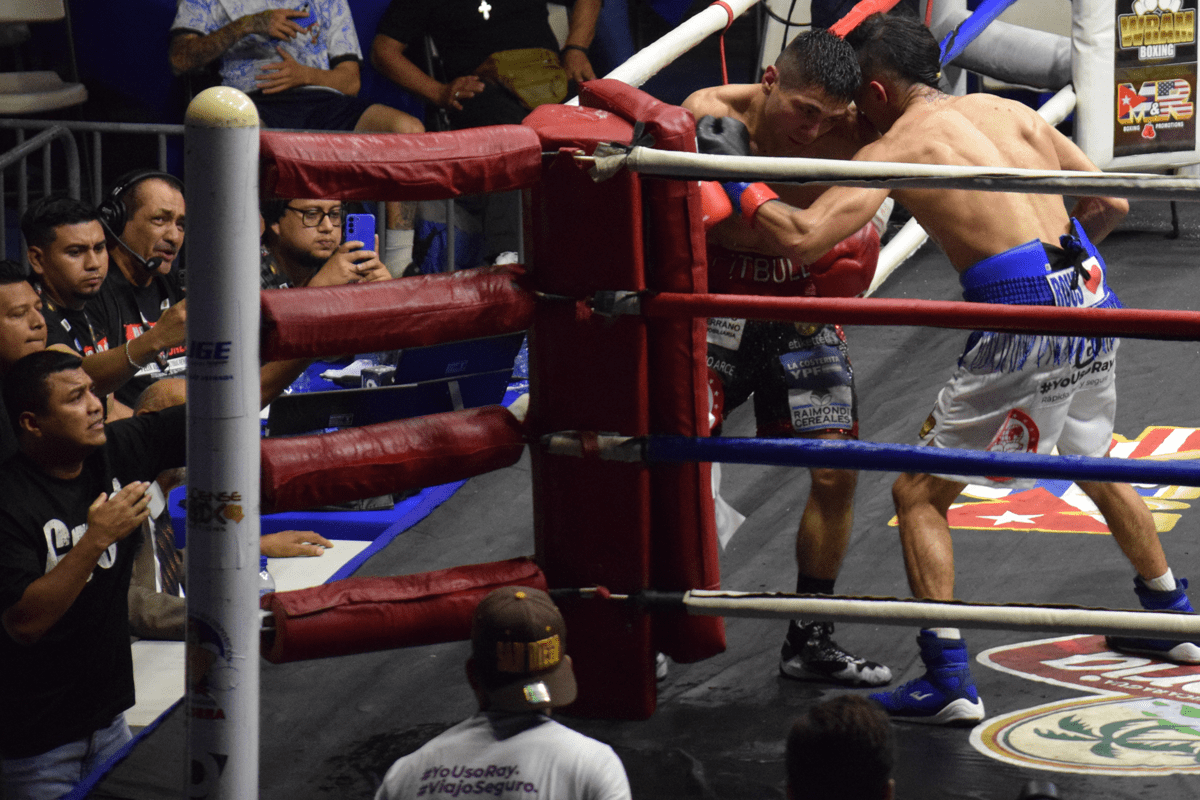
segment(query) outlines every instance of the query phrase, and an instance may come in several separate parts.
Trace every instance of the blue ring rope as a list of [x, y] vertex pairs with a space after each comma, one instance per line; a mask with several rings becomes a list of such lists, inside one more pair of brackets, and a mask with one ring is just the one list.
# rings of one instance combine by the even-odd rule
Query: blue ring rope
[[650, 436], [646, 440], [646, 460], [653, 463], [717, 462], [785, 466], [803, 466], [948, 475], [1010, 477], [1200, 486], [1200, 465], [1179, 461], [987, 452], [841, 440]]
[[940, 62], [943, 67], [962, 53], [980, 34], [983, 30], [997, 18], [1017, 0], [984, 0], [971, 15], [946, 35], [940, 44], [941, 54]]

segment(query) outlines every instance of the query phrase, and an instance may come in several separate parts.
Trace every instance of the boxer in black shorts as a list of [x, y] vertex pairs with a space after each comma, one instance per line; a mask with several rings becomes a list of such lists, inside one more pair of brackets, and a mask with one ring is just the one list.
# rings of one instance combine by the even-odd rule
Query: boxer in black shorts
[[[708, 323], [708, 362], [716, 434], [730, 412], [752, 397], [758, 437], [858, 438], [857, 402], [846, 339], [839, 325], [713, 318]], [[813, 468], [811, 489], [797, 534], [796, 551], [798, 568], [797, 593], [831, 594], [852, 527], [852, 506], [857, 477], [855, 471]], [[795, 678], [824, 678], [855, 685], [881, 685], [890, 681], [890, 668], [848, 653], [832, 639], [833, 623], [791, 621], [780, 658], [780, 674]], [[766, 260], [774, 269], [766, 274], [784, 275], [792, 265], [785, 259], [766, 259], [751, 253], [735, 253], [710, 245], [710, 274], [742, 259]], [[872, 271], [879, 248], [873, 229], [862, 235]], [[817, 291], [812, 279], [804, 278], [788, 287], [807, 295]], [[745, 294], [757, 287], [745, 287], [724, 289]], [[760, 262], [758, 275], [765, 272]]]
[[[758, 438], [839, 433], [851, 438], [858, 438], [857, 402], [845, 336], [840, 326], [795, 324], [782, 322], [714, 318], [709, 321], [708, 364], [720, 381], [721, 403], [726, 414], [753, 396]], [[735, 330], [740, 330], [740, 340], [734, 350], [728, 347], [736, 337]]]
[[[698, 150], [715, 154], [847, 158], [878, 134], [848, 106], [860, 78], [845, 42], [821, 29], [797, 36], [759, 83], [713, 87], [696, 92], [683, 103], [697, 118]], [[719, 427], [724, 415], [753, 395], [759, 437], [857, 438], [857, 415], [853, 379], [844, 336], [837, 326], [715, 319], [709, 322], [709, 367]], [[701, 184], [708, 235], [709, 292], [778, 296], [855, 296], [869, 287], [879, 252], [878, 230], [869, 224], [809, 265], [783, 257], [783, 245], [763, 238], [748, 222], [757, 205], [776, 194], [762, 184], [752, 184], [740, 197], [742, 216], [735, 214], [719, 184]], [[857, 472], [813, 467], [811, 487], [796, 535], [797, 593], [831, 594], [850, 538]], [[778, 665], [785, 677], [826, 679], [856, 685], [882, 685], [891, 680], [889, 667], [853, 655], [832, 641], [833, 623], [791, 621]], [[824, 190], [818, 187], [776, 187], [791, 204], [808, 205]]]

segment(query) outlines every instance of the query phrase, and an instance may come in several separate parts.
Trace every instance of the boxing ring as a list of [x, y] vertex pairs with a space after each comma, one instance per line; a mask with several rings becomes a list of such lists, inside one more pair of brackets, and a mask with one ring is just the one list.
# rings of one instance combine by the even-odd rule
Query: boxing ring
[[[1051, 605], [943, 604], [787, 597], [718, 592], [721, 576], [713, 519], [709, 462], [968, 472], [1200, 485], [1200, 472], [1182, 463], [1141, 463], [977, 453], [919, 453], [916, 448], [865, 443], [737, 441], [709, 437], [703, 318], [711, 315], [1057, 333], [1116, 333], [1130, 338], [1200, 340], [1200, 314], [1184, 311], [1093, 311], [1013, 307], [978, 309], [947, 301], [741, 298], [707, 295], [696, 180], [741, 178], [900, 185], [955, 185], [1061, 194], [1070, 187], [1174, 200], [1198, 187], [1186, 179], [1137, 176], [970, 174], [879, 165], [808, 164], [797, 158], [728, 166], [723, 157], [695, 157], [691, 115], [611, 81], [585, 85], [580, 106], [542, 107], [521, 126], [411, 137], [342, 136], [334, 149], [325, 135], [265, 134], [259, 139], [252, 108], [226, 89], [197, 97], [188, 115], [188, 200], [193, 209], [192, 315], [189, 398], [189, 503], [235, 503], [241, 517], [202, 525], [189, 518], [189, 613], [207, 637], [189, 645], [188, 738], [192, 795], [253, 796], [258, 790], [257, 754], [243, 743], [258, 740], [260, 624], [254, 608], [258, 514], [449, 482], [511, 466], [528, 450], [533, 483], [534, 555], [387, 578], [352, 578], [312, 590], [268, 596], [261, 654], [275, 664], [464, 639], [475, 602], [493, 586], [521, 582], [557, 591], [567, 620], [582, 693], [574, 712], [586, 717], [645, 718], [655, 709], [654, 653], [661, 650], [681, 664], [709, 659], [726, 649], [722, 618], [746, 613], [912, 625], [916, 621], [1043, 630], [1200, 635], [1196, 618]], [[249, 229], [260, 190], [265, 194], [379, 200], [440, 199], [484, 191], [527, 189], [530, 263], [429, 276], [384, 284], [264, 293], [260, 306], [237, 299], [256, 296], [257, 241]], [[258, 440], [256, 336], [261, 327], [263, 361], [410, 347], [529, 329], [531, 384], [528, 412], [492, 407], [311, 437], [263, 441], [261, 453], [245, 443]], [[596, 147], [612, 143], [622, 152], [597, 157]], [[744, 598], [765, 607], [742, 612]], [[655, 147], [637, 146], [648, 133]]]
[[[680, 663], [710, 657], [725, 648], [718, 619], [679, 613], [693, 604], [730, 616], [731, 596], [690, 591], [716, 588], [719, 578], [707, 461], [739, 461], [749, 449], [758, 452], [749, 463], [823, 464], [866, 469], [958, 467], [973, 474], [1045, 474], [1047, 457], [937, 452], [891, 445], [887, 459], [870, 443], [736, 442], [708, 437], [702, 318], [716, 313], [775, 319], [842, 320], [1075, 333], [1114, 332], [1165, 338], [1195, 338], [1200, 315], [1189, 312], [1065, 312], [1042, 309], [969, 309], [969, 318], [954, 319], [947, 308], [879, 308], [880, 301], [742, 299], [705, 296], [695, 181], [643, 181], [635, 175], [637, 147], [623, 158], [625, 168], [597, 183], [589, 173], [594, 162], [575, 157], [605, 142], [632, 142], [639, 122], [660, 147], [692, 147], [691, 116], [616, 83], [587, 84], [581, 108], [547, 106], [519, 128], [444, 135], [434, 146], [366, 135], [333, 150], [321, 136], [270, 133], [262, 136], [264, 191], [281, 196], [406, 199], [438, 197], [445, 192], [531, 188], [534, 269], [486, 268], [386, 284], [263, 294], [262, 358], [272, 360], [430, 344], [448, 335], [468, 338], [530, 328], [531, 397], [527, 419], [497, 407], [262, 443], [262, 510], [282, 510], [441, 483], [512, 465], [530, 441], [534, 477], [535, 557], [387, 579], [350, 579], [312, 590], [267, 596], [274, 625], [263, 654], [274, 663], [465, 638], [473, 603], [496, 584], [519, 582], [559, 589], [600, 585], [626, 593], [686, 589], [689, 597], [648, 615], [645, 605], [562, 601], [570, 625], [583, 698], [577, 714], [646, 717], [654, 708], [653, 653], [659, 648]], [[212, 755], [257, 731], [239, 719], [237, 698], [250, 695], [249, 682], [199, 682], [190, 674], [188, 698], [193, 772], [210, 781], [236, 779], [234, 752], [222, 763]], [[231, 479], [230, 458], [247, 469], [246, 448], [202, 418], [190, 420], [191, 505], [204, 496], [239, 495], [246, 513], [237, 535], [253, 534], [255, 476]], [[1005, 627], [1133, 633], [1200, 632], [1200, 620], [1172, 615], [1038, 608], [997, 615]], [[240, 656], [233, 621], [205, 615], [205, 602], [222, 589], [236, 599], [237, 581], [256, 573], [215, 546], [226, 529], [196, 525], [211, 545], [194, 551], [191, 562], [199, 576], [215, 575], [210, 596], [201, 577], [192, 593], [192, 618], [223, 634], [223, 667], [233, 672]], [[927, 603], [901, 614], [902, 601], [850, 616], [823, 600], [794, 599], [776, 614], [908, 624], [981, 619]], [[193, 305], [212, 330], [196, 329], [197, 358], [227, 351], [231, 365], [255, 363], [249, 352], [236, 355], [220, 310], [231, 303], [214, 275]], [[1183, 465], [1119, 464], [1103, 459], [1070, 459], [1082, 474], [1200, 485], [1200, 477]], [[193, 404], [229, 415], [240, 405], [218, 365], [197, 365]], [[644, 462], [603, 458], [610, 445], [594, 432], [612, 430], [646, 438]], [[597, 315], [597, 295], [616, 290], [644, 296], [636, 314]], [[244, 179], [246, 159], [225, 158], [240, 169], [208, 191], [227, 198]], [[1031, 176], [970, 175], [973, 185], [1002, 190]], [[692, 158], [707, 178], [743, 176], [736, 168], [721, 173], [723, 159]], [[1062, 191], [1066, 181], [1096, 176], [1057, 176], [1046, 191]], [[867, 165], [863, 172], [872, 180], [895, 165]], [[229, 458], [205, 463], [221, 442]], [[667, 172], [678, 174], [679, 159], [668, 156]], [[963, 178], [920, 176], [924, 184]], [[655, 209], [646, 228], [643, 205]], [[239, 403], [253, 412], [252, 394]], [[253, 330], [254, 319], [233, 327]], [[810, 165], [790, 164], [795, 175]]]

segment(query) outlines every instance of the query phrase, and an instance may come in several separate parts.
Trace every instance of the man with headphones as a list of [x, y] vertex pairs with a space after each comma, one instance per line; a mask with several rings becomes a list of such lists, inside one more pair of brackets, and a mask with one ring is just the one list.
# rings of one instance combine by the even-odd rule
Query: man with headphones
[[[182, 182], [169, 173], [140, 169], [121, 176], [97, 211], [107, 236], [109, 260], [112, 266], [98, 296], [89, 302], [86, 310], [98, 335], [105, 338], [110, 351], [122, 350], [128, 368], [136, 371], [135, 377], [116, 392], [117, 399], [130, 408], [140, 393], [155, 380], [168, 375], [181, 375], [185, 368], [185, 292], [173, 267], [184, 241], [185, 206]], [[154, 342], [137, 342], [138, 338], [155, 328]], [[144, 345], [153, 343], [158, 349], [150, 350]]]
[[[38, 200], [27, 209], [20, 222], [32, 273], [29, 278], [42, 302], [41, 312], [45, 319], [48, 345], [61, 345], [84, 357], [84, 370], [96, 381], [96, 390], [101, 397], [121, 386], [139, 371], [137, 364], [153, 361], [156, 353], [176, 345], [183, 334], [170, 324], [158, 326], [110, 351], [108, 336], [92, 322], [86, 311], [87, 305], [100, 294], [109, 270], [109, 257], [106, 245], [106, 233], [97, 210], [84, 202], [63, 196], [51, 195]], [[131, 412], [117, 406], [107, 409], [114, 419], [128, 416]], [[182, 317], [183, 307], [172, 316]]]

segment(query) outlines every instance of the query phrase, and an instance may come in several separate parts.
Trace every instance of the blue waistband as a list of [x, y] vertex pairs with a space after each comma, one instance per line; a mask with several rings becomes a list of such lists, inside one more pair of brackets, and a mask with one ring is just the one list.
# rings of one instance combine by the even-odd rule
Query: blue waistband
[[[990, 257], [972, 266], [960, 276], [964, 299], [970, 302], [1068, 307], [1119, 308], [1121, 303], [1108, 285], [1103, 259], [1075, 219], [1071, 219], [1071, 233], [1060, 236], [1062, 251], [1035, 240]], [[960, 364], [974, 370], [986, 368], [1008, 372], [1021, 369], [1032, 356], [1039, 365], [1066, 363], [1083, 353], [1107, 352], [1114, 347], [1114, 337], [1061, 337], [977, 331], [970, 335]], [[1101, 287], [1087, 288], [1097, 278], [1103, 282]]]
[[1062, 235], [1060, 241], [1065, 257], [1062, 263], [1052, 264], [1044, 243], [1039, 240], [1034, 240], [978, 262], [959, 276], [964, 298], [968, 301], [1004, 304], [1053, 305], [1059, 304], [1046, 276], [1071, 268], [1089, 258], [1095, 258], [1100, 268], [1104, 269], [1103, 259], [1078, 222], [1071, 219], [1071, 233]]
[[1024, 277], [1039, 277], [1049, 274], [1053, 271], [1046, 251], [1041, 240], [1034, 240], [978, 262], [960, 275], [960, 283], [965, 293], [977, 290], [992, 283]]

